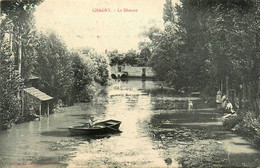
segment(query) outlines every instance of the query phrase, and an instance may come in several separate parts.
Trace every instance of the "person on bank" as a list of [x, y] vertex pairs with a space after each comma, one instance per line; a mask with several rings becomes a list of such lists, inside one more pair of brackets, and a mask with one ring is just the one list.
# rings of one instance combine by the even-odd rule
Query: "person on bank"
[[193, 108], [193, 103], [190, 99], [188, 102], [188, 110], [192, 110]]
[[221, 90], [217, 91], [216, 99], [217, 109], [221, 109], [222, 100], [221, 96], [222, 92], [220, 91]]
[[226, 102], [227, 99], [227, 96], [225, 95], [223, 95], [222, 98], [221, 109], [226, 109], [227, 104], [227, 100]]
[[226, 107], [227, 108], [225, 108], [228, 113], [233, 113], [231, 114], [235, 113], [234, 108], [233, 110], [233, 105], [232, 104], [228, 98], [226, 98], [226, 103], [227, 101]]
[[228, 112], [223, 116], [222, 121], [223, 122], [228, 118], [233, 116], [237, 116], [237, 115], [234, 109], [233, 110], [233, 106], [231, 102], [227, 97], [226, 100], [226, 105], [225, 112]]

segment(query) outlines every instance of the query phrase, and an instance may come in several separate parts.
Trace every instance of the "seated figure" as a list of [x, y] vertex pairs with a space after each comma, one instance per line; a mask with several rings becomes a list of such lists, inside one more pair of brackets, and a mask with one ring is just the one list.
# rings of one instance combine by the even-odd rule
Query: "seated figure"
[[226, 103], [226, 108], [225, 108], [228, 113], [235, 113], [234, 108], [233, 110], [233, 106], [229, 99], [228, 98], [226, 99], [227, 105]]
[[92, 116], [91, 115], [88, 122], [89, 126], [90, 127], [94, 127], [95, 123], [94, 117]]

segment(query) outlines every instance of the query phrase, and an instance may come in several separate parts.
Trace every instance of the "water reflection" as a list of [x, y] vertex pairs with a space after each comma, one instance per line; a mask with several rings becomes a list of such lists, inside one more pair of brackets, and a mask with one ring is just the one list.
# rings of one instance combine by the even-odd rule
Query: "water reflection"
[[61, 137], [67, 137], [71, 136], [67, 130], [68, 129], [61, 131], [56, 130], [54, 131], [47, 131], [41, 132], [41, 135], [46, 136]]

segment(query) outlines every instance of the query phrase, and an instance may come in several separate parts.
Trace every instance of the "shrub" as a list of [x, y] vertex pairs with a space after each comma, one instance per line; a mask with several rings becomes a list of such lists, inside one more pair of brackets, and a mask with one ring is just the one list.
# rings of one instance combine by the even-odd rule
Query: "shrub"
[[235, 130], [239, 133], [240, 133], [245, 136], [251, 139], [249, 140], [252, 141], [253, 144], [259, 146], [260, 144], [260, 119], [259, 115], [257, 118], [253, 112], [250, 111], [246, 113], [241, 120]]

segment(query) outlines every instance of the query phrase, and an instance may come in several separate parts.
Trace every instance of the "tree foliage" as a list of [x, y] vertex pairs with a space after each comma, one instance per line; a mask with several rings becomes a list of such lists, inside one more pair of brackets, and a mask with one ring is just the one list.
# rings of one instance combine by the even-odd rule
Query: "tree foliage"
[[172, 4], [172, 0], [166, 0], [166, 3], [164, 4], [163, 15], [163, 19], [165, 23], [169, 21], [170, 22], [174, 22], [174, 9]]
[[124, 61], [125, 63], [131, 65], [136, 65], [138, 62], [138, 55], [136, 51], [134, 50], [130, 50], [125, 54]]
[[[152, 55], [151, 64], [158, 78], [173, 86], [178, 90], [182, 89], [206, 91], [211, 94], [215, 94], [216, 90], [222, 88], [224, 81], [228, 82], [229, 88], [225, 88], [227, 93], [229, 89], [237, 90], [241, 84], [244, 90], [244, 96], [254, 102], [258, 98], [259, 64], [259, 0], [229, 0], [225, 1], [211, 0], [181, 0], [181, 3], [177, 5], [173, 8], [174, 12], [171, 12], [170, 2], [167, 0], [165, 5], [163, 18], [165, 22], [164, 27], [162, 31], [153, 27], [145, 34], [151, 39]], [[175, 19], [169, 19], [169, 13], [175, 13]]]
[[1, 11], [2, 17], [1, 28], [3, 34], [9, 34], [9, 38], [11, 49], [10, 47], [10, 52], [14, 55], [16, 68], [24, 76], [28, 76], [32, 68], [29, 63], [32, 56], [33, 57], [32, 53], [32, 49], [34, 46], [34, 37], [36, 32], [34, 24], [34, 18], [33, 14], [35, 10], [35, 6], [40, 4], [43, 0], [31, 0], [29, 1], [16, 0], [12, 1], [1, 1]]
[[41, 84], [40, 89], [50, 95], [54, 97], [56, 101], [61, 100], [65, 105], [72, 104], [79, 101], [90, 101], [93, 96], [95, 90], [94, 86], [96, 82], [101, 85], [107, 84], [108, 76], [108, 60], [105, 56], [97, 54], [94, 50], [88, 49], [83, 49], [71, 52], [68, 51], [66, 46], [62, 40], [54, 33], [52, 32], [48, 34], [38, 34], [37, 39], [37, 46], [35, 47], [35, 51], [36, 57], [34, 67], [35, 71], [35, 75], [39, 76], [41, 80]]
[[67, 49], [65, 44], [62, 41], [55, 33], [52, 32], [47, 34], [37, 34], [36, 39], [36, 45], [34, 48], [35, 59], [31, 62], [34, 70], [33, 74], [40, 78], [40, 85], [39, 89], [52, 96], [55, 98], [56, 102], [60, 99], [65, 103], [69, 102], [71, 90], [72, 82], [72, 62], [70, 56], [70, 54]]
[[34, 20], [33, 13], [36, 5], [40, 4], [42, 0], [31, 0], [29, 1], [15, 0], [13, 1], [1, 1], [0, 44], [1, 53], [0, 58], [0, 127], [8, 125], [24, 117], [22, 113], [21, 106], [22, 99], [20, 93], [24, 86], [32, 75], [39, 77], [40, 81], [39, 89], [54, 98], [54, 105], [60, 101], [65, 105], [70, 105], [79, 101], [90, 101], [96, 90], [96, 85], [106, 85], [108, 78], [108, 60], [106, 56], [97, 54], [92, 50], [87, 49], [80, 51], [72, 52], [68, 51], [67, 47], [60, 37], [53, 32], [43, 34], [36, 31], [34, 24]]
[[119, 53], [118, 50], [108, 51], [106, 54], [110, 61], [110, 65], [112, 66], [117, 64], [119, 65], [126, 64], [134, 66], [147, 66], [148, 64], [148, 60], [150, 59], [151, 55], [150, 48], [144, 45], [140, 47], [140, 53], [139, 53], [135, 50], [131, 49], [129, 50], [125, 53]]
[[34, 6], [39, 4], [42, 1], [21, 1], [18, 0], [14, 1], [1, 1], [1, 15], [0, 30], [1, 28], [0, 37], [0, 97], [0, 127], [6, 128], [12, 123], [18, 120], [23, 117], [21, 109], [21, 90], [23, 87], [23, 78], [17, 69], [21, 64], [22, 48], [26, 48], [29, 44], [34, 32], [33, 31], [33, 16]]
[[73, 52], [72, 55], [72, 66], [73, 78], [72, 97], [77, 101], [87, 101], [91, 100], [94, 95], [95, 90], [96, 91], [94, 87], [97, 83], [101, 85], [106, 85], [108, 81], [109, 71], [108, 73], [109, 66], [109, 62], [107, 57], [103, 55], [97, 54], [95, 51], [87, 49], [82, 49], [81, 51]]
[[12, 58], [11, 59], [12, 54], [9, 51], [9, 47], [7, 43], [2, 41], [1, 40], [0, 51], [0, 129], [4, 129], [10, 126], [11, 123], [17, 121], [21, 115], [21, 104], [19, 98], [16, 96], [18, 96], [20, 92], [20, 88], [24, 87], [23, 86], [23, 81], [17, 71], [15, 71], [14, 66], [14, 62]]

